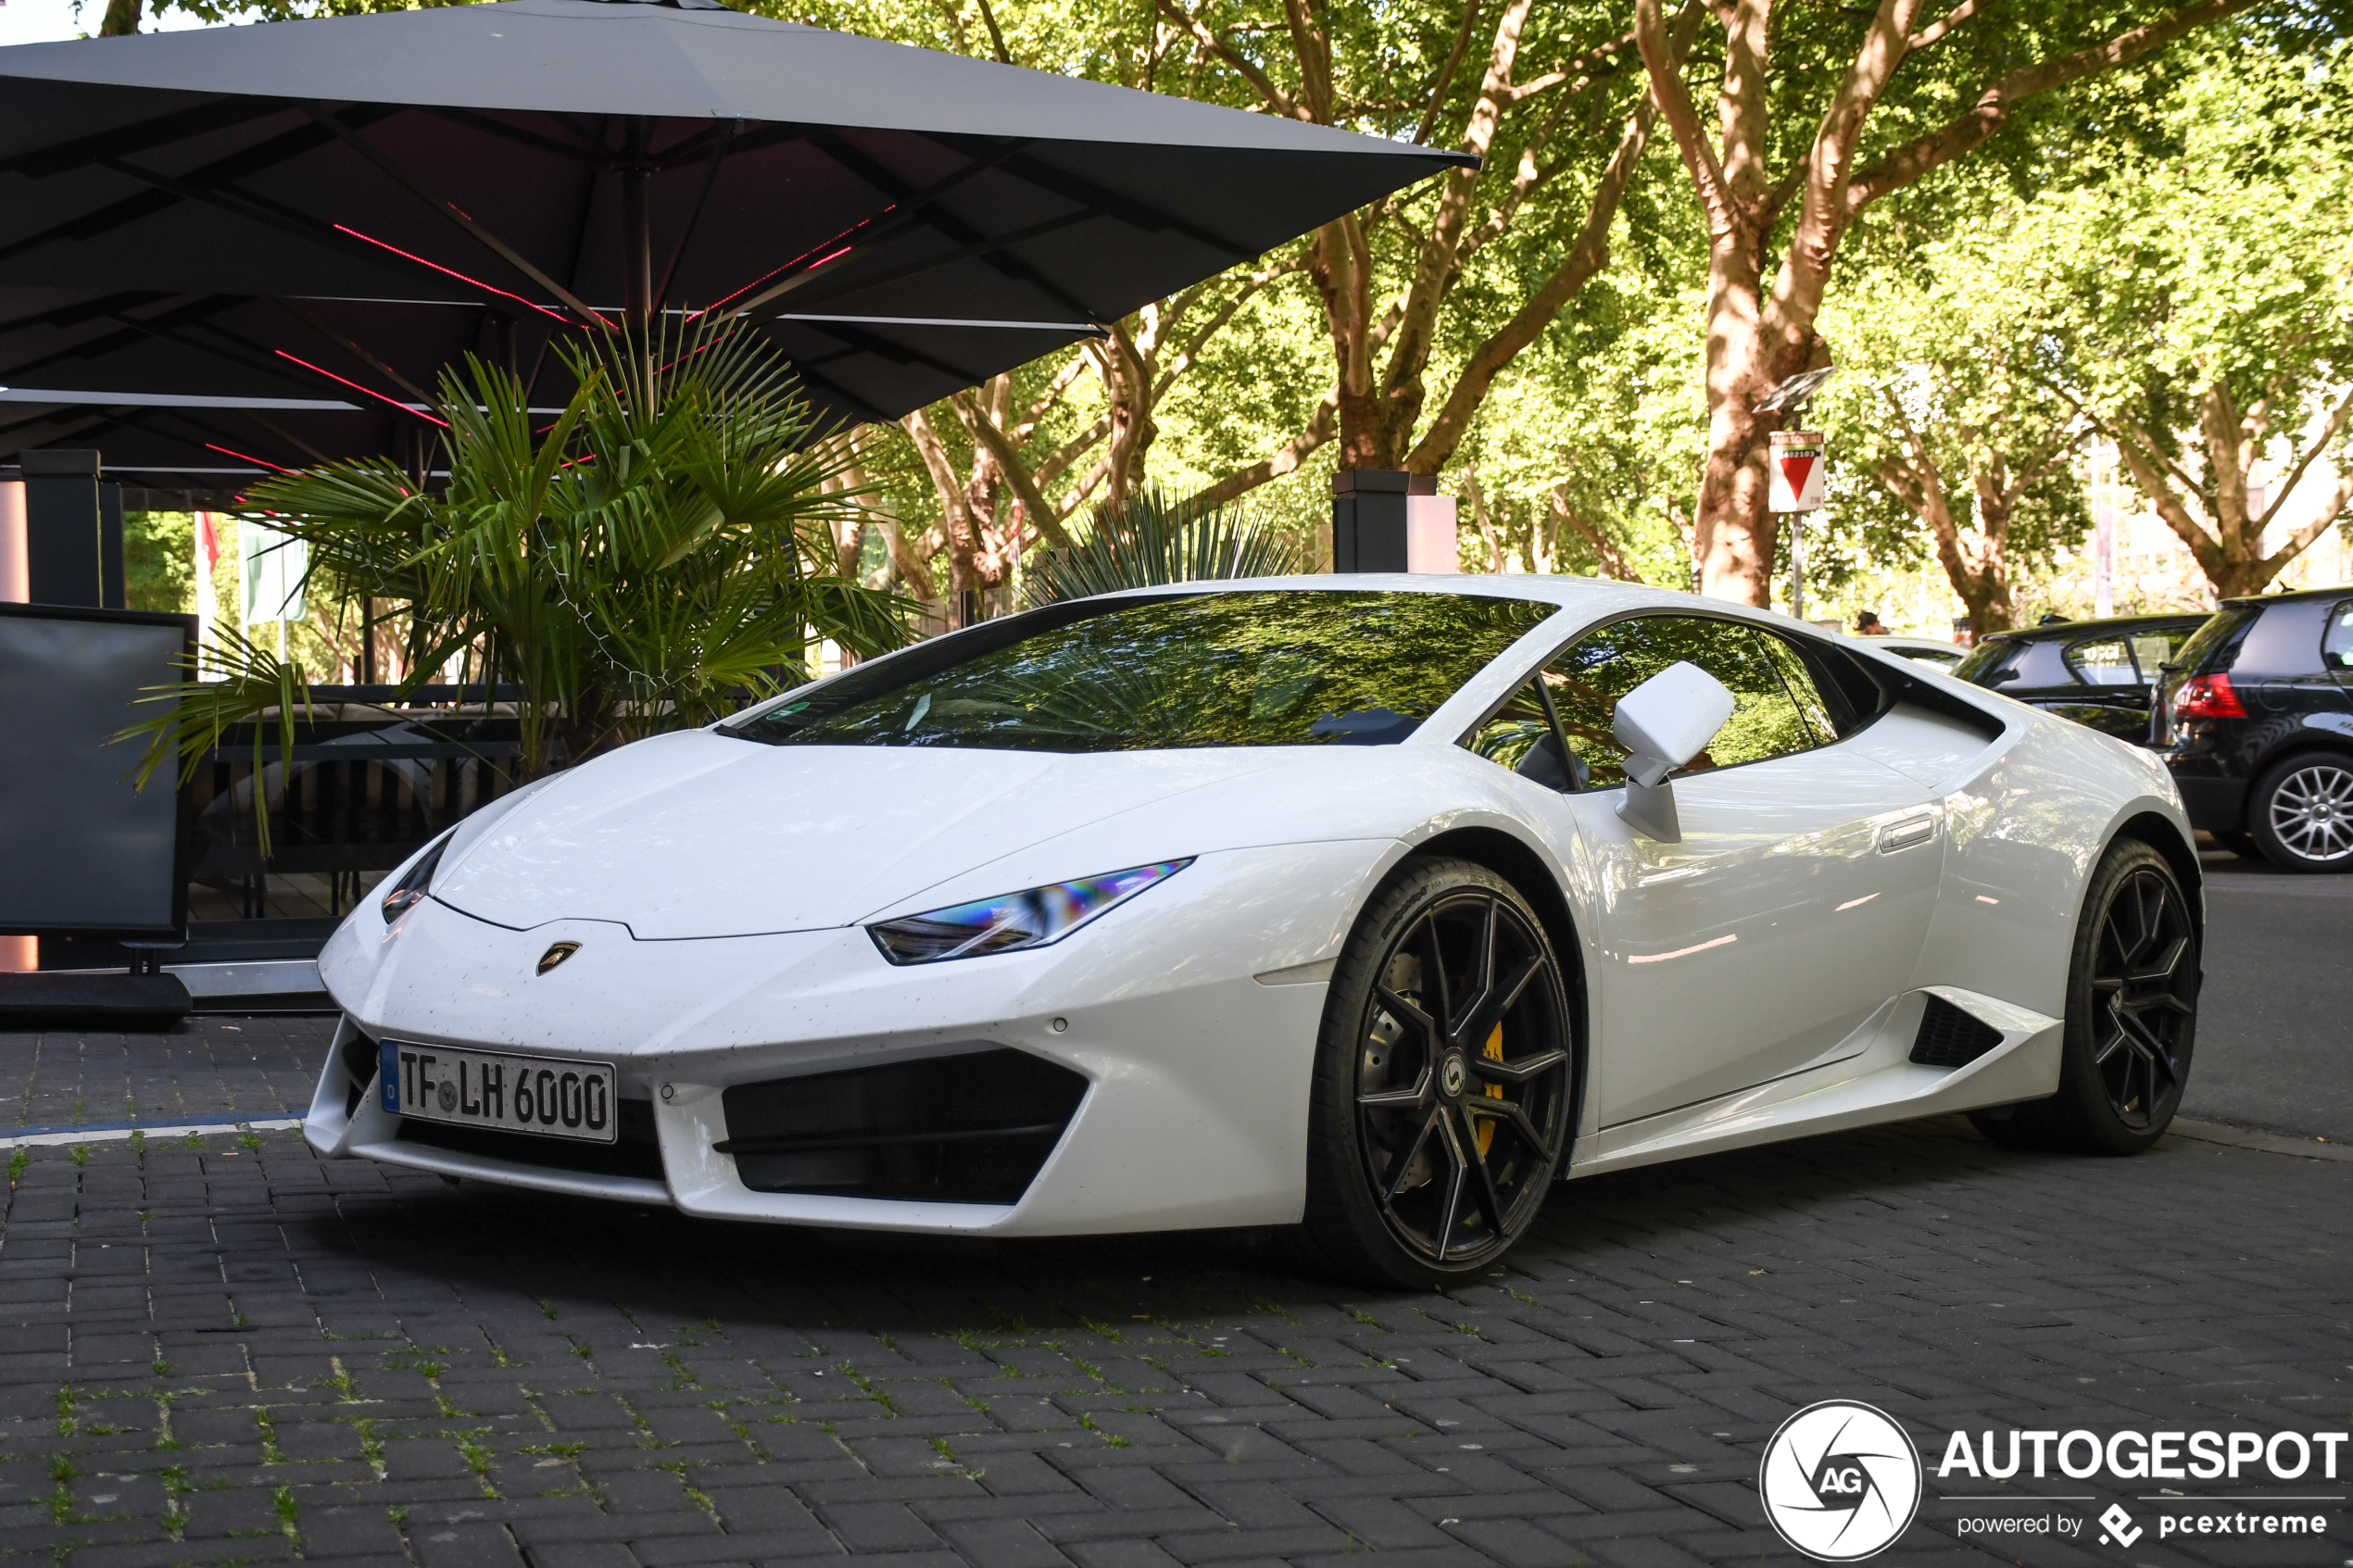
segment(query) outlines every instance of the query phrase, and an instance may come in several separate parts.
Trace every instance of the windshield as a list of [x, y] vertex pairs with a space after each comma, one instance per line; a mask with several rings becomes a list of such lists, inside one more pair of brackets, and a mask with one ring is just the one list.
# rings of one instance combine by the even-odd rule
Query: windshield
[[2230, 669], [2237, 652], [2237, 635], [2254, 623], [2261, 612], [2259, 607], [2228, 606], [2205, 621], [2173, 657], [2168, 674], [2198, 673]]
[[723, 727], [723, 732], [773, 744], [954, 746], [1077, 752], [1217, 746], [1394, 743], [1406, 737], [1472, 675], [1556, 611], [1556, 607], [1525, 600], [1452, 594], [1272, 589], [1060, 604], [937, 640]]

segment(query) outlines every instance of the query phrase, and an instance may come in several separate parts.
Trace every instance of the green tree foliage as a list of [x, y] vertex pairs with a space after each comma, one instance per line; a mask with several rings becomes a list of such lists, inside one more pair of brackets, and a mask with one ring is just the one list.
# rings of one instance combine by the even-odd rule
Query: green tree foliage
[[[1266, 112], [1459, 150], [1481, 159], [1319, 228], [1301, 251], [1327, 344], [1330, 387], [1303, 428], [1276, 451], [1214, 485], [1206, 498], [1226, 498], [1296, 469], [1306, 454], [1336, 439], [1342, 465], [1438, 473], [1453, 457], [1496, 383], [1609, 265], [1616, 214], [1638, 182], [1655, 119], [1621, 4], [1443, 3], [1400, 10], [1286, 0], [1230, 0], [1191, 6], [1157, 0], [1158, 14], [1177, 27], [1207, 68], [1202, 94]], [[1688, 44], [1698, 13], [1693, 8], [1669, 45]]]
[[191, 612], [195, 605], [194, 515], [186, 512], [133, 511], [124, 514], [125, 601], [130, 608], [181, 613]]
[[1032, 567], [1026, 596], [1032, 605], [1170, 583], [1283, 575], [1301, 570], [1302, 560], [1295, 540], [1236, 507], [1171, 502], [1157, 489], [1147, 489], [1118, 504], [1099, 506], [1086, 537], [1067, 548], [1042, 552]]
[[[2066, 354], [2053, 379], [2115, 444], [2129, 472], [2221, 596], [2258, 593], [2353, 505], [2353, 46], [2288, 57], [2253, 33], [2218, 41], [2163, 110], [2161, 144], [2111, 160], [2076, 189], [2035, 204], [2033, 239], [2053, 267], [2053, 286], [2038, 292], [2053, 339]], [[2299, 516], [2300, 524], [2267, 548], [2271, 525]], [[2260, 486], [2257, 464], [2269, 463], [2271, 483]]]
[[2070, 464], [2088, 426], [2072, 404], [2049, 383], [2056, 351], [2043, 329], [2055, 260], [2041, 252], [2016, 203], [1858, 281], [1824, 310], [1820, 331], [1843, 373], [1816, 407], [1823, 424], [1839, 432], [1829, 523], [1838, 533], [1825, 564], [1859, 556], [1884, 561], [1931, 552], [1981, 633], [2016, 624], [2016, 576], [2021, 565], [2048, 565], [2059, 550], [2079, 543], [2088, 519]]
[[[1777, 420], [1754, 412], [1764, 393], [1820, 358], [1817, 325], [1848, 236], [1866, 213], [1957, 161], [1989, 149], [2024, 175], [2035, 165], [2007, 135], [2030, 140], [2048, 99], [2142, 59], [2254, 0], [2055, 0], [2031, 7], [1984, 6], [1978, 0], [1882, 0], [1869, 8], [1743, 0], [1715, 6], [1711, 47], [1692, 54], [1691, 70], [1714, 80], [1714, 114], [1700, 111], [1664, 0], [1636, 0], [1637, 34], [1666, 126], [1675, 140], [1706, 226], [1709, 444], [1695, 506], [1696, 547], [1707, 593], [1768, 605], [1779, 533], [1767, 505], [1766, 447]], [[2095, 145], [2114, 132], [2087, 119], [2067, 129]]]

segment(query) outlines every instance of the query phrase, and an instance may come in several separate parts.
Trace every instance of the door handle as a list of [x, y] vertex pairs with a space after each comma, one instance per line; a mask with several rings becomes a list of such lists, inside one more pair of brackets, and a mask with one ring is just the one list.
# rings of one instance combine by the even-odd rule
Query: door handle
[[1878, 850], [1883, 854], [1894, 853], [1930, 842], [1936, 835], [1937, 821], [1934, 812], [1923, 812], [1885, 825], [1879, 831]]

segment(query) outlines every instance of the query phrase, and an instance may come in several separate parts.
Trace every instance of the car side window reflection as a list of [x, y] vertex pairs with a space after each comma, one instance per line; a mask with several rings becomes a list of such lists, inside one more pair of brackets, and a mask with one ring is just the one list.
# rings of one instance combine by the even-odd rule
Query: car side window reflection
[[1515, 693], [1505, 704], [1464, 739], [1462, 744], [1476, 754], [1545, 786], [1561, 790], [1585, 787], [1586, 777], [1583, 760], [1562, 749], [1543, 693], [1533, 680]]
[[2353, 671], [2353, 601], [2336, 606], [2327, 621], [2322, 643], [2323, 666], [2333, 671]]
[[2152, 631], [2133, 633], [2129, 640], [2139, 672], [2139, 679], [2144, 684], [2160, 680], [2163, 667], [2176, 659], [2182, 647], [2191, 633], [2192, 628], [2161, 628]]
[[[1677, 661], [1690, 661], [1723, 683], [1736, 696], [1735, 711], [1707, 748], [1680, 771], [1684, 773], [1760, 760], [1811, 748], [1834, 736], [1819, 696], [1793, 648], [1735, 621], [1692, 616], [1662, 615], [1631, 618], [1600, 628], [1566, 648], [1541, 673], [1569, 748], [1584, 763], [1592, 788], [1623, 784], [1626, 751], [1611, 734], [1617, 699]], [[1810, 724], [1780, 667], [1785, 662], [1818, 719]]]
[[2086, 684], [2097, 686], [2133, 685], [2140, 680], [2131, 647], [2122, 637], [2110, 637], [2070, 644], [2065, 653], [2067, 666], [2077, 680]]
[[1799, 650], [1787, 640], [1768, 632], [1753, 629], [1751, 633], [1780, 676], [1786, 691], [1798, 709], [1816, 745], [1825, 744], [1840, 733], [1830, 706]]

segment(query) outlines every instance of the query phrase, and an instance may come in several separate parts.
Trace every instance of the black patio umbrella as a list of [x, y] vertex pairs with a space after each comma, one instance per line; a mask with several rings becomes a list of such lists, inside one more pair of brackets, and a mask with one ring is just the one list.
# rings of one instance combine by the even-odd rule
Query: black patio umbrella
[[[244, 454], [236, 469], [254, 474], [367, 454], [387, 454], [413, 468], [439, 420], [431, 412], [442, 371], [469, 351], [511, 366], [531, 383], [534, 402], [559, 408], [573, 387], [556, 345], [579, 332], [553, 321], [520, 322], [464, 302], [280, 298], [0, 286], [0, 459], [37, 446], [97, 445], [112, 469], [171, 467], [195, 474], [220, 470], [223, 447]], [[893, 417], [979, 380], [975, 367], [1031, 359], [1066, 345], [1083, 329], [933, 322], [865, 324], [851, 337], [839, 326], [771, 319], [756, 327], [812, 376], [811, 397], [821, 423]], [[211, 483], [184, 477], [141, 482], [185, 486]]]
[[[119, 374], [162, 378], [134, 390], [316, 397], [323, 383], [274, 361], [287, 339], [276, 325], [247, 333], [271, 361], [270, 387], [230, 374], [220, 338], [291, 302], [331, 314], [337, 300], [381, 307], [351, 317], [358, 401], [405, 395], [383, 368], [430, 358], [414, 339], [491, 347], [523, 366], [551, 335], [672, 312], [721, 310], [757, 321], [790, 352], [814, 396], [851, 419], [885, 419], [1014, 365], [1449, 165], [1463, 155], [749, 17], [703, 0], [503, 0], [479, 5], [0, 49], [0, 287], [76, 290], [77, 297], [12, 320], [25, 341], [63, 334], [0, 368], [9, 385], [126, 391], [116, 371], [50, 357], [76, 333], [128, 332], [147, 342]], [[166, 345], [216, 363], [183, 383]]]
[[49, 448], [97, 449], [103, 455], [105, 478], [140, 488], [184, 493], [193, 506], [229, 507], [245, 487], [273, 473], [319, 462], [382, 454], [429, 474], [438, 470], [441, 457], [431, 439], [409, 433], [400, 416], [327, 399], [107, 392], [0, 387], [0, 463], [28, 450]]

